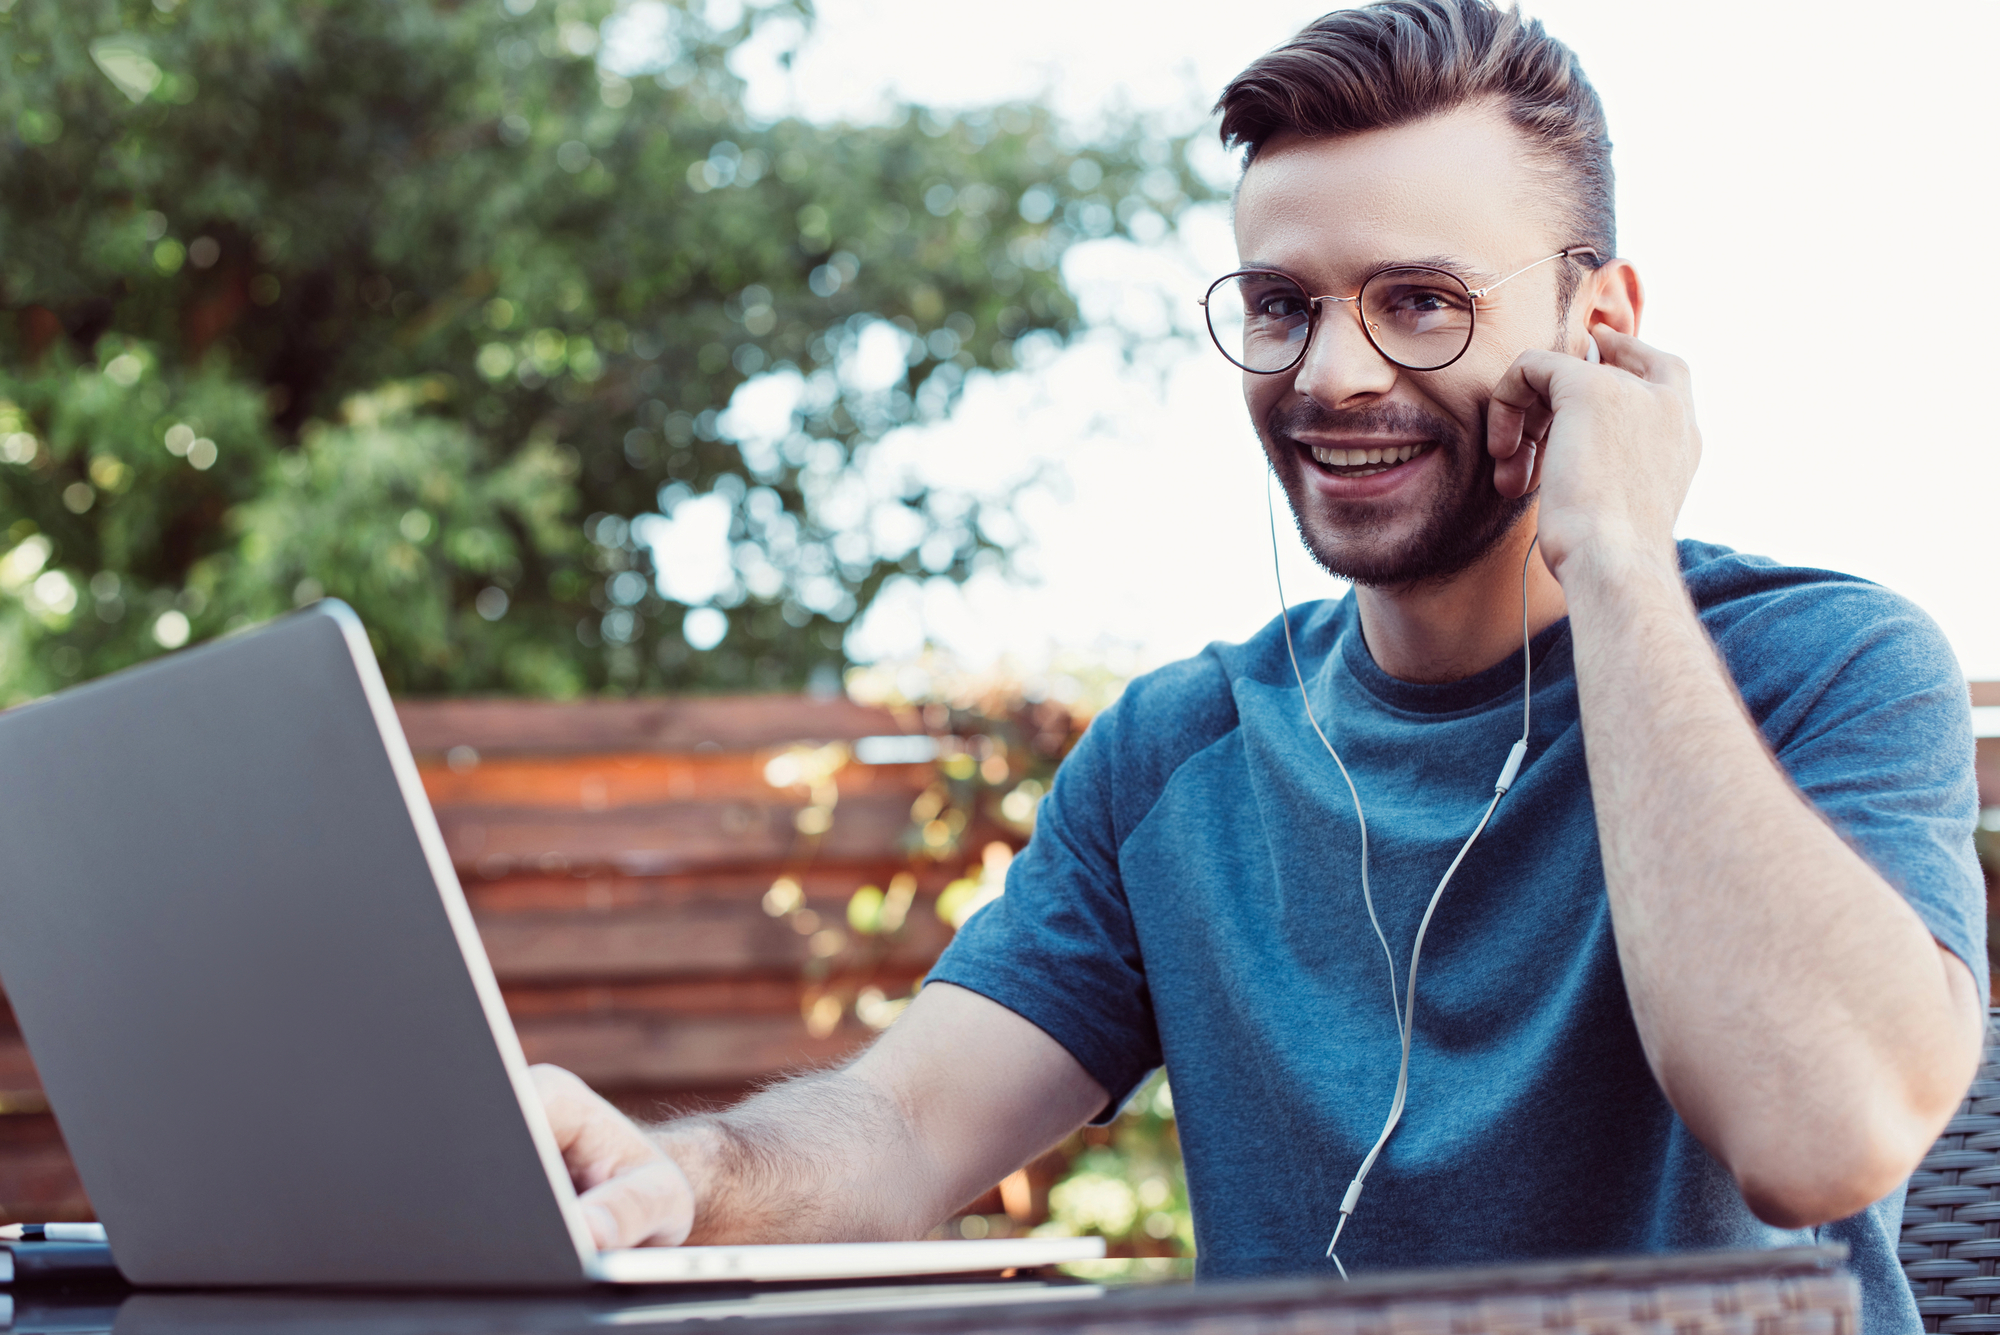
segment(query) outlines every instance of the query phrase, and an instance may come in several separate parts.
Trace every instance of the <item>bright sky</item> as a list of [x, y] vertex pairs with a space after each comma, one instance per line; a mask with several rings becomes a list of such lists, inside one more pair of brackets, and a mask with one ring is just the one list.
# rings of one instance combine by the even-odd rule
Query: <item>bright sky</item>
[[[1679, 531], [1798, 564], [1832, 567], [1878, 580], [1912, 597], [1945, 627], [1971, 677], [2000, 677], [1999, 565], [1991, 538], [2000, 498], [1999, 445], [1986, 399], [2000, 342], [2000, 307], [1988, 275], [1994, 203], [1989, 54], [2000, 47], [2000, 8], [1985, 0], [1938, 0], [1903, 22], [1851, 0], [1804, 7], [1771, 0], [1687, 0], [1674, 4], [1528, 0], [1526, 7], [1579, 52], [1608, 107], [1618, 171], [1621, 251], [1638, 264], [1650, 291], [1643, 336], [1692, 363], [1706, 452]], [[1148, 367], [1133, 371], [1103, 346], [1078, 346], [1037, 370], [975, 381], [949, 423], [892, 437], [881, 449], [943, 481], [988, 488], [1052, 462], [1065, 484], [1024, 508], [1039, 584], [981, 579], [964, 592], [914, 589], [879, 606], [857, 633], [857, 650], [898, 656], [930, 636], [973, 662], [1010, 654], [1032, 665], [1065, 648], [1151, 665], [1249, 634], [1275, 614], [1262, 464], [1232, 373], [1207, 345], [1164, 339]], [[943, 107], [1045, 95], [1066, 115], [1087, 119], [1121, 103], [1186, 122], [1240, 67], [1322, 11], [1315, 3], [1064, 0], [818, 0], [819, 22], [789, 74], [753, 56], [741, 62], [762, 111], [867, 119], [890, 93]], [[1190, 323], [1204, 281], [1234, 262], [1225, 219], [1211, 213], [1151, 248], [1096, 242], [1073, 251], [1066, 272], [1090, 311], [1143, 331]], [[1294, 602], [1339, 591], [1303, 554], [1281, 512], [1287, 591]]]

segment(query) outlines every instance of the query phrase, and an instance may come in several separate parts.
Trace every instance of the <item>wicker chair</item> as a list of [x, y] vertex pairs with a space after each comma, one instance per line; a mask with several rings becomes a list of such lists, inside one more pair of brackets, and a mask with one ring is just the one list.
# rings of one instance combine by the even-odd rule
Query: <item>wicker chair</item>
[[1914, 1291], [1925, 1330], [1966, 1335], [2000, 1335], [2000, 1032], [2000, 1007], [1989, 1013], [1988, 1047], [1967, 1099], [1912, 1177], [1904, 1213], [1899, 1257]]

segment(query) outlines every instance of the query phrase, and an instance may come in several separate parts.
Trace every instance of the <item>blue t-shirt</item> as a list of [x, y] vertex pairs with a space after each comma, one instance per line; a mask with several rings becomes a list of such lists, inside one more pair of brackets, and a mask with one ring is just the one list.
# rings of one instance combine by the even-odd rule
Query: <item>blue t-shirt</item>
[[[1245, 645], [1219, 645], [1133, 682], [1066, 760], [1001, 897], [968, 922], [930, 975], [990, 997], [1052, 1035], [1119, 1102], [1162, 1063], [1171, 1080], [1203, 1278], [1332, 1272], [1323, 1255], [1345, 1189], [1389, 1111], [1400, 1053], [1385, 960], [1361, 902], [1357, 821], [1343, 781], [1307, 722], [1276, 620]], [[1567, 620], [1535, 637], [1533, 729], [1526, 765], [1447, 891], [1424, 942], [1407, 1110], [1340, 1241], [1348, 1272], [1578, 1255], [1848, 1242], [1871, 1335], [1920, 1328], [1895, 1252], [1904, 1192], [1818, 1231], [1764, 1226], [1665, 1099], [1642, 1053], [1621, 979], [1594, 821]], [[1977, 812], [1968, 690], [1941, 632], [1906, 600], [1860, 579], [1682, 542], [1685, 583], [1764, 737], [1798, 786], [1987, 986], [1983, 887], [1971, 840]], [[1521, 655], [1457, 683], [1416, 685], [1389, 677], [1370, 658], [1351, 598], [1293, 609], [1293, 634], [1316, 714], [1353, 775], [1368, 819], [1372, 892], [1402, 979], [1420, 916], [1447, 863], [1475, 825], [1521, 724]]]

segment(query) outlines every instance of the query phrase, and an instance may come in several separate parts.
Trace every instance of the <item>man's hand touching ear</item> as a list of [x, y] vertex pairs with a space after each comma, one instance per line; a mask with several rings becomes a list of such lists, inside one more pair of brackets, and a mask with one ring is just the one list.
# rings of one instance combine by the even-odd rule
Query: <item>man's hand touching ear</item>
[[631, 1120], [569, 1072], [551, 1065], [537, 1065], [530, 1070], [597, 1246], [601, 1250], [648, 1245], [679, 1245], [688, 1238], [695, 1216], [695, 1193], [686, 1172]]
[[1675, 566], [1673, 528], [1702, 451], [1686, 363], [1600, 323], [1591, 330], [1601, 349], [1602, 365], [1550, 350], [1531, 350], [1518, 357], [1493, 391], [1488, 414], [1488, 449], [1496, 462], [1495, 485], [1504, 496], [1518, 497], [1540, 486], [1538, 522], [1544, 561], [1560, 581], [1565, 563], [1580, 554], [1617, 561], [1637, 556]]

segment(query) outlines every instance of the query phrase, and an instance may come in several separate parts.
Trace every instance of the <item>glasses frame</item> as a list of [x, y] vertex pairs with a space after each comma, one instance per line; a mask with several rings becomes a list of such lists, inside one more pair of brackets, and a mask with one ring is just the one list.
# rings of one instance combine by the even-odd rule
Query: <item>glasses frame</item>
[[[1292, 283], [1304, 294], [1306, 290], [1298, 280], [1278, 270], [1255, 268], [1236, 270], [1217, 279], [1198, 302], [1204, 309], [1205, 324], [1218, 350], [1233, 365], [1250, 374], [1277, 375], [1293, 371], [1304, 361], [1320, 322], [1321, 302], [1353, 303], [1355, 314], [1371, 347], [1388, 362], [1407, 371], [1428, 372], [1446, 369], [1466, 354], [1476, 333], [1478, 302], [1499, 287], [1528, 272], [1556, 260], [1585, 254], [1601, 262], [1601, 255], [1592, 247], [1569, 247], [1532, 262], [1481, 288], [1472, 288], [1458, 274], [1428, 264], [1388, 264], [1368, 275], [1353, 296], [1305, 296], [1309, 311], [1307, 333], [1294, 358], [1285, 366], [1268, 370], [1247, 366], [1225, 346], [1215, 327], [1210, 302], [1217, 288], [1233, 280], [1250, 276], [1276, 277]], [[1468, 293], [1470, 318], [1464, 344], [1450, 360], [1430, 366], [1412, 365], [1393, 356], [1382, 347], [1363, 312], [1362, 301], [1371, 283], [1384, 274], [1415, 271], [1443, 275]]]

